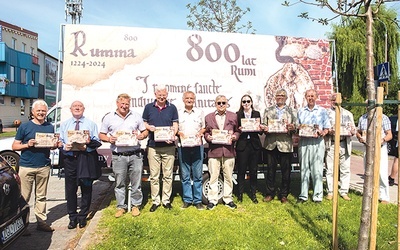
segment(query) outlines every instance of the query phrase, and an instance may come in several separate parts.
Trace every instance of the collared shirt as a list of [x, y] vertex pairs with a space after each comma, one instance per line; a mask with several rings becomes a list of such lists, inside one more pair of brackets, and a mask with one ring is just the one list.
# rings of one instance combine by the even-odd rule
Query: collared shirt
[[276, 105], [276, 114], [278, 119], [280, 120], [284, 119], [287, 120], [287, 118], [285, 119], [284, 115], [286, 112], [286, 105], [281, 108], [278, 108], [280, 107]]
[[[107, 114], [104, 118], [100, 129], [100, 133], [115, 135], [117, 131], [136, 131], [141, 132], [146, 129], [142, 118], [138, 113], [131, 111], [124, 117], [122, 117], [115, 111]], [[110, 148], [112, 151], [120, 153], [120, 152], [135, 151], [140, 149], [140, 142], [138, 141], [137, 145], [133, 146], [117, 146], [111, 143]]]
[[[96, 124], [92, 121], [82, 116], [79, 120], [79, 130], [87, 130], [89, 131], [90, 139], [99, 141], [98, 134], [98, 129]], [[67, 144], [69, 143], [68, 138], [68, 131], [73, 130], [75, 130], [76, 122], [77, 121], [75, 118], [71, 117], [71, 118], [62, 123], [60, 127], [60, 140], [64, 143], [62, 144]], [[96, 150], [88, 147], [85, 151], [90, 152]], [[67, 154], [72, 155], [72, 152], [67, 152]]]
[[226, 117], [226, 112], [222, 113], [224, 114], [219, 114], [218, 111], [215, 111], [215, 115], [216, 121], [218, 125], [219, 130], [223, 130], [224, 128], [225, 121]]
[[331, 128], [331, 126], [328, 114], [325, 108], [322, 107], [318, 105], [315, 105], [312, 110], [307, 106], [301, 108], [298, 113], [298, 118], [299, 124], [316, 125], [318, 125], [319, 129], [327, 129]]
[[[390, 120], [386, 115], [382, 114], [382, 123], [381, 138], [384, 138], [385, 136], [385, 131], [391, 130], [391, 124]], [[358, 126], [358, 130], [365, 131], [367, 130], [368, 126], [367, 124], [368, 114], [366, 113], [359, 118]]]
[[194, 108], [189, 112], [185, 109], [180, 110], [178, 111], [179, 119], [179, 131], [181, 131], [186, 135], [196, 135], [199, 131], [205, 127], [204, 114], [205, 113], [201, 110], [196, 108]]

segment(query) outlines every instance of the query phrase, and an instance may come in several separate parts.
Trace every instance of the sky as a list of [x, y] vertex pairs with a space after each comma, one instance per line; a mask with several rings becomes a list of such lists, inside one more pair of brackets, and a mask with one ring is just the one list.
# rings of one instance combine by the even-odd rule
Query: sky
[[[198, 0], [172, 0], [168, 1], [162, 0], [83, 0], [83, 15], [80, 24], [91, 25], [123, 26], [136, 27], [172, 29], [190, 30], [187, 26], [187, 16], [189, 12], [185, 5], [189, 3], [195, 4]], [[281, 6], [282, 0], [238, 0], [237, 5], [244, 9], [249, 6], [250, 10], [243, 18], [243, 22], [251, 21], [256, 30], [256, 34], [265, 35], [274, 35], [326, 39], [331, 29], [330, 25], [326, 26], [298, 17], [300, 13], [307, 12], [314, 17], [333, 17], [332, 13], [328, 9], [302, 4], [297, 4], [290, 7]], [[39, 39], [39, 48], [54, 57], [58, 58], [60, 34], [60, 28], [62, 24], [70, 24], [72, 19], [65, 20], [65, 0], [26, 0], [10, 1], [3, 0], [0, 9], [0, 20], [29, 30], [38, 33]], [[400, 2], [385, 3], [400, 14]], [[289, 2], [297, 2], [295, 0]]]

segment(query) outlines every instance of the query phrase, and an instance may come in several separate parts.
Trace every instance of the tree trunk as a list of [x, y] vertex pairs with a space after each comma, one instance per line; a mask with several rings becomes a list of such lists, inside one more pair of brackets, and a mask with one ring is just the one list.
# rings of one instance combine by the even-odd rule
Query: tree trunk
[[[365, 176], [363, 188], [362, 213], [361, 214], [359, 235], [358, 246], [358, 250], [368, 249], [369, 237], [371, 222], [371, 209], [372, 199], [373, 181], [372, 170], [373, 170], [375, 127], [375, 121], [373, 118], [374, 111], [373, 107], [368, 107], [368, 124], [367, 131], [366, 154], [365, 159], [366, 163], [365, 170]], [[373, 62], [373, 38], [372, 29], [373, 19], [371, 6], [365, 6], [366, 12], [366, 39], [367, 43], [366, 46], [367, 62], [366, 66], [367, 74], [367, 90], [368, 106], [376, 103], [369, 100], [376, 100], [376, 93], [374, 81]]]

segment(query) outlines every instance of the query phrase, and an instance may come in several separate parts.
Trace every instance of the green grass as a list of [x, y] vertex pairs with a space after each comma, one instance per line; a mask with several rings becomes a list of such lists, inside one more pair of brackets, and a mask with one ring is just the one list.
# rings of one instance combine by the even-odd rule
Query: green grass
[[[276, 199], [269, 203], [262, 202], [265, 185], [264, 180], [259, 181], [259, 192], [257, 196], [260, 202], [259, 204], [253, 204], [247, 195], [235, 211], [220, 204], [212, 211], [198, 211], [193, 207], [183, 210], [179, 208], [182, 204], [180, 194], [181, 190], [179, 181], [174, 183], [174, 197], [172, 210], [167, 210], [161, 207], [154, 213], [149, 212], [151, 202], [148, 197], [149, 183], [143, 183], [143, 189], [145, 193], [145, 205], [140, 216], [133, 218], [129, 213], [118, 219], [114, 218], [115, 208], [115, 200], [104, 210], [96, 234], [99, 238], [89, 249], [330, 249], [332, 245], [332, 201], [324, 200], [321, 205], [309, 201], [303, 204], [296, 204], [296, 198], [299, 193], [299, 182], [293, 173], [292, 191], [293, 195], [289, 195], [289, 203], [282, 204]], [[338, 219], [338, 236], [340, 249], [357, 249], [362, 197], [358, 194], [350, 193], [352, 201], [347, 202], [339, 198]], [[377, 245], [377, 249], [397, 249], [396, 241], [397, 229], [397, 207], [392, 204], [389, 205], [379, 205]]]
[[15, 137], [16, 133], [16, 131], [8, 131], [6, 132], [0, 133], [0, 139], [10, 137]]

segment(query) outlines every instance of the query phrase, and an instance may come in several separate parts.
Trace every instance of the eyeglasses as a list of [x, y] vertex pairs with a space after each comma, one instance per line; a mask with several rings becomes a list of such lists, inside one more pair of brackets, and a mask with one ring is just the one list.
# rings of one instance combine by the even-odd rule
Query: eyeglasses
[[251, 100], [243, 100], [242, 102], [243, 104], [247, 103], [251, 103]]
[[281, 94], [277, 94], [276, 97], [285, 97], [286, 95]]
[[217, 105], [226, 105], [226, 102], [217, 102]]

